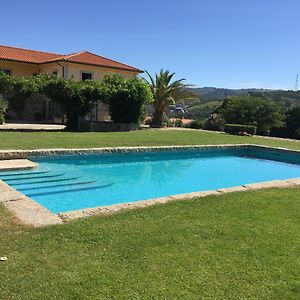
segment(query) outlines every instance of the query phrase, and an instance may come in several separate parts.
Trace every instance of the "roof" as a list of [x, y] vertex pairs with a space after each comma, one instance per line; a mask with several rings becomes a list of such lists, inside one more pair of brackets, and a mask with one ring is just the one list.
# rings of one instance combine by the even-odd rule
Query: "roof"
[[84, 51], [66, 55], [32, 50], [25, 49], [8, 46], [0, 46], [0, 59], [7, 60], [29, 63], [38, 64], [43, 64], [53, 62], [60, 62], [62, 61], [76, 63], [92, 65], [111, 68], [125, 70], [140, 73], [144, 71], [133, 67], [98, 55], [87, 51]]

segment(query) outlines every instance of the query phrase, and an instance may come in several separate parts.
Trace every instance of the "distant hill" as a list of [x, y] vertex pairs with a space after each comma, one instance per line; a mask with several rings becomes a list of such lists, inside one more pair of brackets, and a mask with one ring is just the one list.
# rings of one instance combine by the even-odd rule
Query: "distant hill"
[[270, 98], [275, 101], [280, 103], [287, 109], [295, 106], [300, 105], [300, 91], [294, 92], [296, 91], [273, 90], [269, 89], [258, 89], [254, 88], [248, 89], [232, 89], [209, 87], [205, 87], [201, 88], [196, 88], [190, 89], [194, 92], [199, 95], [199, 99], [187, 102], [185, 106], [186, 112], [183, 116], [190, 118], [199, 119], [205, 119], [221, 105], [223, 100], [228, 97], [232, 96], [245, 95], [249, 94], [254, 96]]
[[262, 93], [271, 92], [274, 90], [266, 89], [258, 89], [254, 88], [246, 89], [229, 89], [223, 88], [207, 87], [203, 87], [201, 88], [192, 88], [191, 90], [197, 94], [198, 94], [201, 100], [223, 100], [227, 97], [239, 95], [242, 95], [250, 93]]

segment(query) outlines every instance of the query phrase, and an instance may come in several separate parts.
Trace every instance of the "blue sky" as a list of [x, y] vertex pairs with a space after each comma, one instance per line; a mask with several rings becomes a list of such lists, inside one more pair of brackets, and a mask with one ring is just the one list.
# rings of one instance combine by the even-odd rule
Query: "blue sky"
[[186, 78], [188, 82], [200, 86], [211, 86], [233, 88], [254, 87], [293, 89], [295, 85], [296, 74], [300, 72], [300, 0], [188, 0], [182, 1], [170, 0], [121, 0], [99, 1], [95, 0], [77, 1], [64, 0], [38, 1], [34, 0], [18, 1], [11, 0], [1, 2], [0, 44], [65, 54], [83, 50], [87, 50], [147, 70], [151, 73], [157, 72], [162, 68], [175, 72], [177, 78]]

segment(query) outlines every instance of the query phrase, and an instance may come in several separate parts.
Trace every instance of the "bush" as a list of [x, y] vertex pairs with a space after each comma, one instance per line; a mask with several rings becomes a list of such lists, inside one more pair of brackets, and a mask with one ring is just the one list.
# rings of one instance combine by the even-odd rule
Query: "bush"
[[292, 138], [300, 139], [300, 106], [297, 106], [287, 112], [286, 125], [287, 130], [288, 132], [288, 136]]
[[195, 120], [191, 122], [188, 127], [191, 128], [195, 129], [199, 129], [203, 128], [203, 122], [200, 120]]
[[144, 80], [138, 78], [126, 79], [118, 74], [113, 76], [108, 76], [104, 78], [103, 83], [106, 87], [107, 95], [105, 101], [108, 106], [109, 112], [113, 121], [116, 123], [140, 123], [142, 118], [145, 114], [144, 105], [151, 102], [152, 98], [152, 94], [150, 88]]
[[182, 127], [183, 125], [183, 121], [180, 119], [176, 119], [175, 124], [174, 122], [175, 127]]
[[106, 96], [106, 89], [101, 82], [86, 81], [76, 82], [55, 76], [50, 77], [45, 74], [41, 74], [34, 77], [34, 79], [38, 84], [40, 93], [45, 95], [54, 102], [59, 104], [62, 111], [66, 116], [66, 124], [67, 130], [71, 130], [78, 131], [78, 123], [79, 117], [83, 117], [90, 111], [93, 106]]
[[213, 113], [209, 118], [204, 121], [204, 125], [203, 128], [207, 130], [218, 131], [223, 131], [224, 127], [224, 120], [221, 116], [216, 113]]
[[162, 120], [162, 121], [161, 125], [154, 125], [153, 122], [153, 116], [152, 118], [152, 122], [151, 126], [153, 126], [153, 125], [157, 127], [157, 128], [162, 127], [172, 127], [173, 125], [166, 113], [163, 113]]
[[286, 123], [284, 127], [280, 127], [280, 128], [276, 127], [272, 128], [271, 129], [270, 135], [272, 136], [286, 138], [300, 139], [300, 106], [296, 106], [286, 111]]
[[241, 132], [245, 132], [249, 134], [254, 135], [256, 132], [256, 126], [250, 125], [232, 124], [225, 124], [224, 127], [224, 132], [231, 134], [238, 134]]
[[4, 114], [0, 112], [0, 125], [4, 123], [5, 119], [4, 116]]
[[7, 103], [0, 94], [0, 124], [3, 124], [5, 120], [5, 119], [4, 115], [7, 108]]
[[223, 101], [222, 106], [218, 109], [218, 113], [222, 115], [226, 123], [243, 124], [256, 126], [258, 134], [268, 135], [271, 128], [274, 127], [282, 127], [284, 124], [284, 111], [282, 105], [273, 101], [269, 99], [258, 97], [250, 96], [246, 96], [234, 96], [227, 99]]

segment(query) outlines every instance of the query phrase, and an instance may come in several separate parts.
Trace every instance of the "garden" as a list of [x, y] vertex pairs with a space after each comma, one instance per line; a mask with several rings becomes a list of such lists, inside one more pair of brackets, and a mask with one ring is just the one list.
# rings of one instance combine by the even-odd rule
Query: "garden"
[[[113, 215], [99, 216], [74, 221], [61, 225], [35, 228], [22, 224], [0, 203], [0, 256], [7, 257], [6, 261], [0, 261], [0, 299], [169, 299], [199, 299], [199, 294], [203, 298], [224, 299], [300, 299], [300, 262], [298, 258], [300, 246], [299, 232], [300, 226], [300, 188], [289, 188], [239, 192], [210, 196], [149, 207], [144, 209], [121, 212]], [[125, 79], [118, 76], [108, 77], [100, 82], [87, 81], [78, 83], [43, 74], [28, 78], [18, 79], [2, 76], [0, 82], [0, 91], [5, 96], [1, 103], [4, 111], [8, 104], [21, 111], [25, 101], [34, 93], [41, 93], [60, 103], [67, 118], [68, 131], [58, 132], [0, 132], [0, 149], [81, 148], [132, 146], [247, 144], [256, 144], [300, 150], [300, 141], [273, 139], [252, 135], [257, 130], [268, 130], [275, 124], [271, 119], [264, 120], [268, 127], [254, 121], [249, 122], [237, 113], [236, 107], [243, 106], [247, 101], [235, 106], [240, 100], [231, 99], [231, 103], [226, 103], [206, 121], [206, 125], [215, 130], [220, 123], [230, 135], [219, 132], [196, 130], [147, 130], [128, 132], [75, 132], [78, 118], [85, 115], [92, 105], [100, 100], [108, 106], [112, 119], [116, 122], [141, 122], [146, 104], [151, 104], [156, 107], [153, 125], [159, 127], [163, 124], [164, 111], [168, 103], [194, 96], [186, 92], [186, 86], [177, 82], [166, 98], [158, 88], [161, 76], [167, 82], [171, 83], [172, 75], [168, 73], [146, 82], [140, 79]], [[271, 103], [265, 114], [276, 120], [276, 126], [285, 126], [287, 122], [279, 108]], [[252, 129], [251, 136], [239, 136], [240, 130], [247, 131]], [[264, 116], [260, 115], [259, 120], [263, 120]]]
[[230, 134], [243, 135], [255, 135], [253, 134], [300, 139], [300, 105], [295, 105], [286, 109], [282, 104], [272, 100], [268, 95], [242, 95], [225, 98], [209, 117], [203, 120], [194, 120], [184, 125], [182, 119], [175, 119], [171, 122], [166, 112], [170, 105], [192, 101], [199, 101], [198, 95], [193, 92], [191, 85], [185, 83], [184, 79], [174, 80], [174, 74], [167, 71], [162, 70], [153, 77], [147, 72], [148, 80], [139, 77], [131, 79], [127, 79], [119, 75], [105, 76], [101, 81], [93, 81], [89, 80], [77, 82], [46, 74], [38, 74], [30, 77], [18, 78], [0, 72], [0, 123], [4, 122], [5, 111], [9, 109], [14, 111], [21, 116], [26, 104], [33, 95], [43, 95], [60, 106], [61, 112], [65, 117], [67, 131], [79, 131], [79, 120], [85, 117], [96, 104], [103, 103], [107, 108], [111, 119], [114, 123], [137, 124], [147, 123], [152, 127], [158, 128], [167, 126], [176, 127], [184, 127], [217, 131], [223, 131]]

